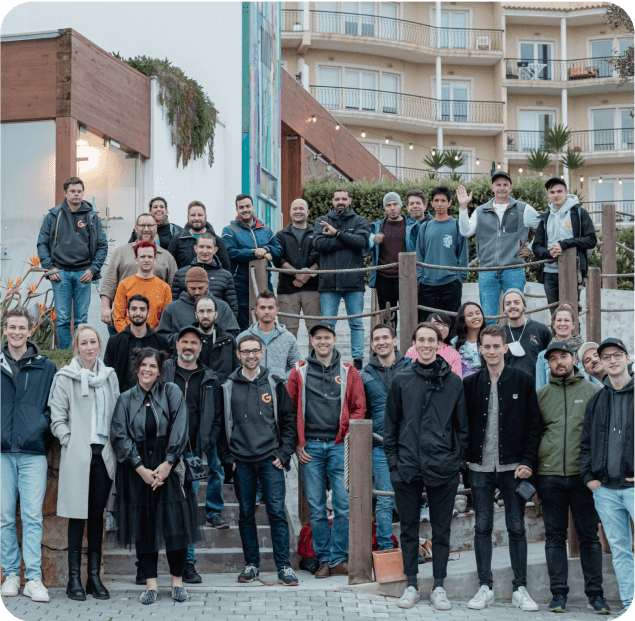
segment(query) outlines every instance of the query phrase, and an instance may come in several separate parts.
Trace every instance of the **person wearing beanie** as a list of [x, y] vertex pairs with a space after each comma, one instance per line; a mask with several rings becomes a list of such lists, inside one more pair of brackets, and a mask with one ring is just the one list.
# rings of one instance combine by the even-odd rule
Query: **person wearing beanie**
[[[398, 263], [400, 252], [415, 252], [419, 228], [419, 224], [412, 216], [402, 216], [402, 201], [400, 195], [395, 192], [389, 192], [382, 198], [386, 217], [371, 224], [371, 232], [369, 240], [368, 251], [372, 252], [372, 266]], [[399, 270], [397, 265], [391, 268], [370, 272], [369, 286], [376, 289], [379, 309], [385, 309], [388, 302], [392, 308], [398, 304], [399, 296]], [[397, 313], [393, 311], [391, 319], [397, 325]]]
[[505, 364], [509, 367], [524, 371], [535, 377], [536, 371], [536, 362], [539, 354], [546, 349], [551, 341], [552, 335], [549, 327], [538, 321], [526, 317], [527, 301], [525, 295], [520, 289], [510, 288], [503, 297], [503, 309], [508, 318], [508, 323], [503, 326], [509, 348], [505, 356]]
[[[557, 259], [566, 248], [576, 247], [582, 279], [586, 278], [588, 267], [588, 258], [587, 253], [597, 245], [597, 238], [592, 220], [586, 209], [582, 209], [577, 195], [569, 193], [565, 182], [557, 176], [545, 182], [546, 192], [549, 199], [548, 210], [539, 216], [539, 222], [532, 248], [536, 260]], [[537, 282], [543, 283], [548, 304], [559, 301], [558, 262], [541, 264]], [[555, 307], [551, 308], [552, 315]]]

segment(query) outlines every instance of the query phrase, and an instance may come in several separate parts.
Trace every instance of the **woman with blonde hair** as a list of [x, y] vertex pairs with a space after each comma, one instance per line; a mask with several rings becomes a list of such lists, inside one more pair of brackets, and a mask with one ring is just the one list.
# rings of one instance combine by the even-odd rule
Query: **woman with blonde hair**
[[[97, 599], [109, 599], [109, 593], [100, 580], [101, 554], [104, 522], [104, 511], [115, 475], [116, 461], [109, 439], [110, 422], [119, 394], [118, 380], [114, 370], [106, 366], [99, 358], [102, 344], [97, 330], [86, 324], [81, 324], [74, 330], [73, 341], [74, 357], [70, 364], [60, 370], [54, 378], [49, 397], [51, 412], [51, 431], [61, 442], [57, 512], [59, 516], [68, 518], [68, 552], [69, 578], [66, 593], [71, 600], [86, 600], [86, 592]], [[83, 535], [86, 521], [88, 546], [88, 577], [85, 591], [81, 582], [81, 552]]]

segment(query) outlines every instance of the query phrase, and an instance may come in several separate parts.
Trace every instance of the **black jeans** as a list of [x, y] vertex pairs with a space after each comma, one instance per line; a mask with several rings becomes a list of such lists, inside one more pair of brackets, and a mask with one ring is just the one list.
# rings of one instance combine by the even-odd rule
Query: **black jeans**
[[[383, 276], [381, 272], [378, 270], [376, 280], [376, 288], [378, 303], [378, 310], [385, 310], [387, 301], [391, 307], [397, 306], [399, 301], [399, 277], [391, 278]], [[391, 318], [395, 323], [395, 328], [397, 324], [397, 312], [394, 310], [391, 314]]]
[[[559, 277], [558, 273], [550, 273], [544, 272], [544, 288], [547, 300], [547, 304], [550, 304], [559, 300]], [[550, 309], [552, 316], [558, 306], [555, 306]], [[579, 303], [581, 289], [580, 291], [579, 287], [577, 293]]]
[[[157, 578], [158, 552], [152, 552], [148, 553], [137, 553], [139, 571], [145, 579]], [[166, 551], [167, 563], [168, 561], [170, 575], [174, 577], [182, 577], [185, 569], [188, 549], [186, 548], [179, 550]]]
[[514, 573], [513, 586], [514, 590], [527, 585], [527, 543], [524, 520], [526, 501], [515, 490], [522, 480], [514, 477], [514, 471], [502, 472], [479, 472], [472, 470], [470, 474], [470, 482], [475, 513], [475, 530], [474, 547], [480, 586], [486, 585], [493, 589], [493, 577], [491, 569], [492, 549], [492, 538], [495, 490], [499, 489], [504, 502], [505, 518], [509, 539], [509, 551], [512, 569]]
[[112, 485], [112, 481], [109, 476], [101, 454], [93, 454], [91, 462], [89, 480], [88, 515], [87, 519], [69, 519], [68, 528], [68, 548], [69, 552], [81, 551], [85, 525], [88, 521], [87, 532], [88, 552], [101, 552], [104, 526], [104, 511]]
[[[437, 286], [431, 286], [418, 283], [418, 305], [426, 306], [438, 309], [442, 311], [458, 312], [461, 305], [462, 291], [462, 283], [458, 280], [454, 280], [449, 283]], [[426, 321], [431, 311], [418, 310], [418, 318], [419, 322]]]
[[569, 510], [570, 508], [580, 544], [580, 560], [585, 582], [585, 593], [587, 597], [603, 595], [602, 580], [602, 551], [598, 535], [599, 517], [595, 508], [593, 494], [582, 481], [580, 476], [546, 476], [536, 476], [536, 487], [541, 500], [546, 537], [545, 552], [552, 594], [568, 594], [568, 561], [566, 544]]
[[[405, 574], [409, 577], [416, 577], [418, 572], [419, 531], [421, 500], [424, 484], [421, 479], [416, 479], [408, 483], [404, 482], [399, 475], [398, 471], [392, 471], [391, 476], [391, 481], [394, 491], [399, 514], [401, 528], [401, 544]], [[447, 483], [435, 487], [425, 486], [429, 506], [432, 535], [433, 575], [434, 579], [444, 579], [447, 574], [447, 566], [450, 548], [450, 538], [452, 514], [459, 481], [458, 473]]]

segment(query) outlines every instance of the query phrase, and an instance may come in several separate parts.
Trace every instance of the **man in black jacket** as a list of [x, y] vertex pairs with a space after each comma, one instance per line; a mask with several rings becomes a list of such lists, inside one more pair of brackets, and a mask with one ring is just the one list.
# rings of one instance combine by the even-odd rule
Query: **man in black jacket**
[[[186, 456], [196, 456], [215, 447], [220, 428], [222, 407], [220, 385], [214, 372], [202, 364], [198, 357], [201, 351], [202, 341], [200, 331], [193, 326], [187, 326], [180, 331], [176, 343], [177, 356], [169, 359], [165, 362], [163, 380], [177, 385], [185, 397], [187, 407], [189, 440]], [[201, 583], [202, 579], [195, 569], [196, 560], [194, 543], [188, 549], [186, 566], [182, 580], [187, 583]], [[197, 494], [200, 481], [194, 481], [192, 485], [194, 494]]]
[[[348, 190], [340, 188], [334, 191], [332, 202], [333, 208], [327, 215], [320, 217], [315, 221], [313, 246], [319, 254], [318, 263], [322, 269], [343, 269], [362, 268], [364, 264], [363, 252], [368, 245], [370, 234], [370, 225], [366, 219], [356, 214], [351, 207], [351, 200]], [[322, 315], [327, 316], [337, 316], [341, 298], [344, 298], [347, 314], [359, 314], [363, 312], [365, 286], [363, 272], [350, 273], [326, 274], [321, 275], [318, 289], [320, 293]], [[364, 330], [362, 318], [348, 320], [351, 333], [351, 349], [355, 367], [361, 371], [364, 352]], [[334, 327], [335, 321], [328, 322]]]
[[[555, 176], [545, 183], [549, 200], [549, 210], [540, 215], [532, 249], [536, 259], [540, 260], [553, 258], [557, 259], [567, 248], [576, 247], [582, 279], [586, 277], [588, 266], [587, 251], [593, 249], [598, 243], [592, 219], [585, 209], [581, 209], [578, 197], [574, 194], [568, 194], [565, 181]], [[537, 280], [543, 283], [548, 305], [559, 300], [558, 262], [542, 265]], [[556, 311], [554, 306], [550, 312]]]
[[237, 580], [242, 583], [252, 582], [258, 577], [260, 557], [255, 514], [256, 489], [258, 480], [263, 488], [271, 534], [274, 558], [278, 572], [278, 582], [286, 586], [295, 586], [299, 583], [289, 561], [289, 531], [285, 508], [285, 470], [289, 470], [290, 459], [295, 450], [297, 435], [296, 413], [282, 378], [273, 375], [260, 364], [264, 351], [263, 342], [257, 335], [246, 335], [238, 342], [238, 354], [241, 365], [223, 386], [223, 422], [218, 444], [219, 456], [223, 463], [232, 464], [235, 475], [235, 488], [240, 507], [239, 528], [246, 565]]
[[479, 349], [486, 364], [480, 371], [466, 378], [464, 383], [469, 423], [469, 445], [467, 458], [470, 463], [470, 484], [475, 514], [475, 554], [480, 587], [475, 596], [468, 604], [469, 609], [482, 609], [494, 603], [493, 580], [491, 568], [493, 518], [495, 491], [499, 489], [505, 504], [505, 517], [509, 540], [509, 553], [514, 574], [512, 603], [524, 611], [537, 611], [538, 606], [527, 593], [527, 542], [524, 522], [526, 501], [515, 491], [521, 481], [530, 477], [535, 466], [540, 438], [541, 413], [535, 389], [535, 380], [531, 375], [505, 365], [504, 356], [507, 351], [506, 334], [502, 327], [490, 324], [481, 332]]
[[188, 221], [184, 228], [178, 233], [174, 235], [169, 245], [168, 250], [175, 259], [179, 268], [187, 266], [196, 258], [194, 247], [195, 242], [199, 235], [206, 231], [214, 235], [218, 252], [218, 258], [223, 269], [230, 270], [231, 268], [229, 259], [225, 245], [221, 237], [217, 236], [212, 226], [207, 220], [206, 209], [203, 203], [199, 201], [192, 201], [188, 206]]
[[633, 379], [628, 370], [630, 358], [622, 339], [606, 338], [597, 349], [607, 376], [604, 381], [605, 386], [590, 399], [586, 407], [580, 443], [580, 472], [582, 480], [593, 493], [594, 502], [611, 548], [613, 564], [618, 582], [622, 602], [625, 610], [632, 604], [634, 590], [633, 577], [635, 567], [629, 518], [635, 520], [634, 509], [635, 502], [634, 491], [634, 386]]
[[[162, 197], [156, 197], [150, 200], [149, 207], [149, 212], [155, 219], [157, 226], [155, 242], [159, 246], [167, 251], [171, 241], [174, 236], [179, 234], [182, 230], [181, 226], [169, 222], [168, 209], [168, 205], [166, 199]], [[136, 242], [138, 238], [136, 229], [134, 228], [128, 243], [132, 243]]]
[[146, 323], [149, 313], [149, 301], [144, 295], [136, 294], [129, 299], [127, 310], [130, 323], [124, 330], [109, 337], [104, 356], [104, 364], [108, 367], [114, 368], [119, 382], [120, 394], [131, 388], [136, 384], [137, 380], [131, 369], [131, 363], [133, 356], [133, 351], [137, 348], [148, 347], [169, 352], [170, 350], [167, 339], [159, 334]]
[[221, 267], [217, 252], [216, 239], [214, 235], [208, 232], [203, 232], [198, 237], [194, 245], [194, 251], [197, 257], [189, 264], [179, 269], [174, 276], [171, 289], [173, 301], [178, 299], [181, 293], [186, 290], [185, 278], [189, 269], [194, 266], [202, 267], [207, 273], [209, 280], [208, 292], [217, 299], [224, 300], [230, 307], [236, 318], [238, 314], [238, 305], [233, 278], [230, 272]]
[[448, 610], [452, 607], [442, 586], [447, 571], [452, 513], [459, 480], [459, 469], [465, 465], [465, 453], [468, 442], [468, 422], [462, 381], [452, 370], [450, 365], [436, 353], [443, 341], [440, 331], [432, 323], [420, 323], [412, 337], [419, 359], [395, 375], [388, 391], [384, 424], [384, 448], [401, 523], [401, 538], [407, 587], [397, 606], [411, 609], [420, 599], [417, 583], [420, 509], [424, 485], [428, 499], [432, 526], [433, 588], [430, 594], [431, 603], [437, 610]]
[[[307, 219], [309, 214], [308, 203], [302, 199], [297, 199], [292, 202], [290, 209], [291, 224], [276, 234], [279, 243], [282, 249], [282, 256], [274, 261], [276, 266], [286, 269], [318, 269], [318, 253], [313, 249], [314, 228], [309, 225]], [[304, 315], [311, 316], [321, 316], [320, 294], [318, 292], [318, 276], [309, 274], [281, 274], [279, 276], [277, 293], [280, 312], [300, 315], [301, 309]], [[299, 324], [299, 318], [282, 317], [281, 321], [297, 340]], [[318, 319], [305, 319], [305, 324], [308, 332], [317, 323]]]

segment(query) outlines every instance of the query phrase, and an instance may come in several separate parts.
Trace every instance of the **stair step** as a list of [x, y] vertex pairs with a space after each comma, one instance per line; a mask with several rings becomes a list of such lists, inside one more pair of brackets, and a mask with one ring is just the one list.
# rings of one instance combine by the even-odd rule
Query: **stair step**
[[[223, 485], [222, 492], [222, 496], [225, 503], [238, 503], [238, 501], [235, 493], [234, 484], [228, 485]], [[202, 480], [199, 485], [197, 496], [198, 503], [206, 503], [207, 480]]]

